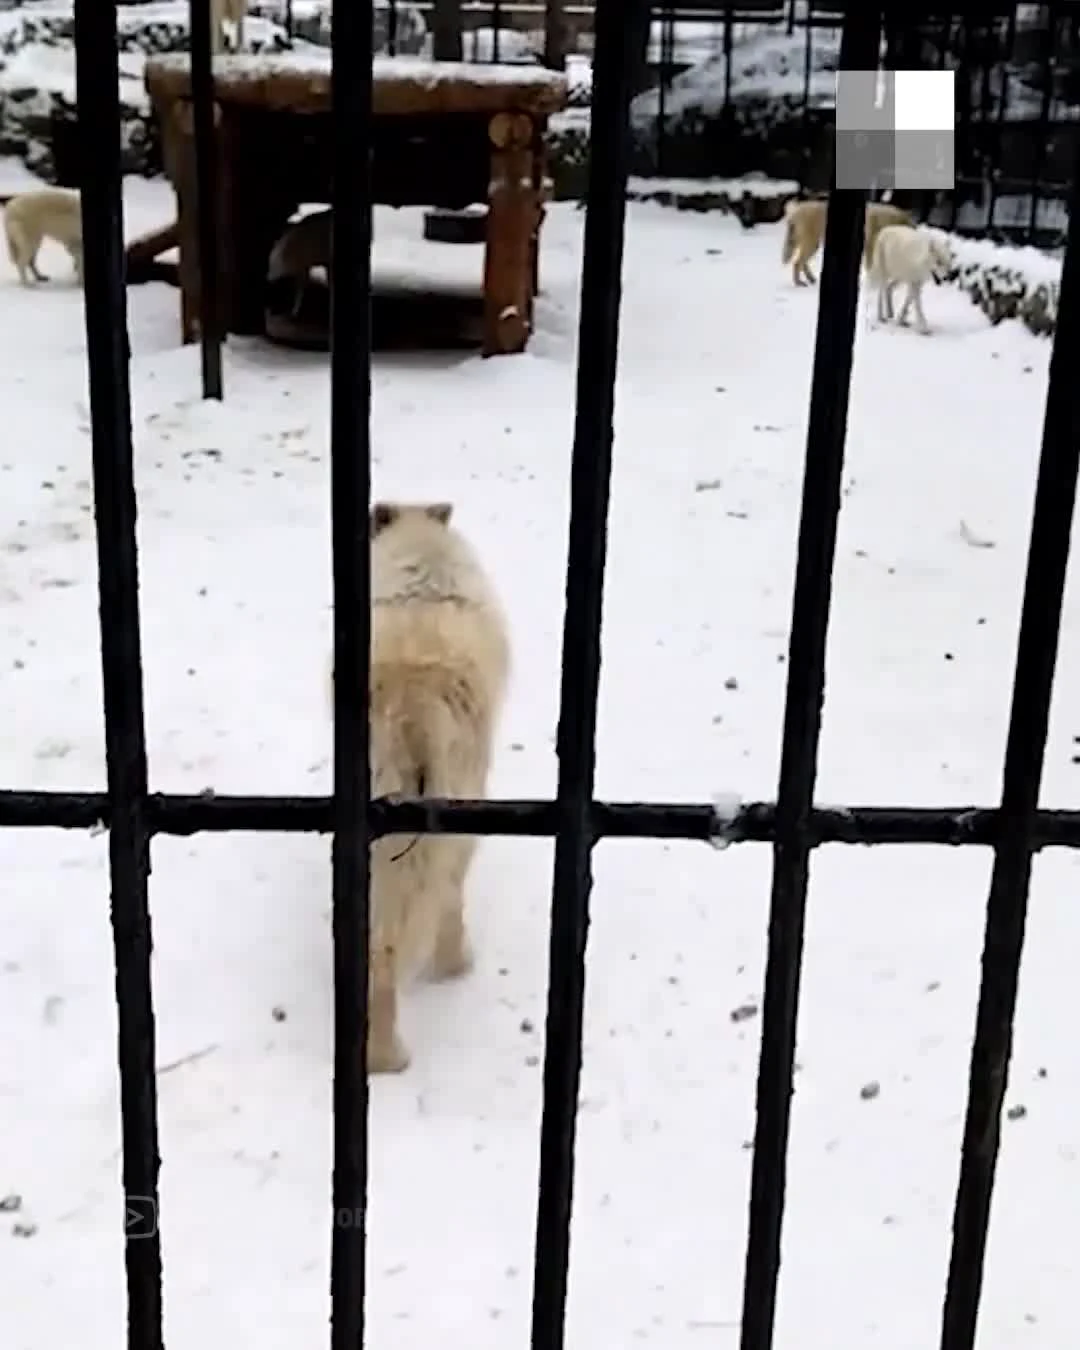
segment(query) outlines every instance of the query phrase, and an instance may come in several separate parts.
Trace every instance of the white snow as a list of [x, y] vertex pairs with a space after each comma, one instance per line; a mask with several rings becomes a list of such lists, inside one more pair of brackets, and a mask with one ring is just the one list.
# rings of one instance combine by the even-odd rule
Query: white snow
[[[598, 792], [617, 800], [771, 799], [776, 783], [816, 301], [780, 267], [780, 228], [630, 205], [600, 715]], [[841, 804], [993, 804], [997, 796], [1050, 346], [1011, 323], [992, 330], [962, 293], [942, 286], [925, 297], [934, 337], [859, 325], [829, 659], [819, 796]], [[327, 1344], [332, 1011], [327, 840], [237, 836], [156, 841], [152, 871], [168, 1345], [247, 1345], [276, 1350]], [[736, 1346], [770, 873], [768, 848], [609, 842], [596, 851], [568, 1338], [570, 1346]], [[153, 285], [129, 292], [150, 769], [157, 791], [328, 792], [331, 736], [323, 689], [330, 630], [327, 360], [250, 341], [229, 343], [224, 406], [200, 403], [197, 348], [179, 348], [176, 292]], [[937, 1343], [990, 862], [983, 850], [826, 848], [813, 863], [777, 1345], [898, 1350]], [[403, 1004], [414, 1065], [402, 1078], [372, 1082], [371, 1346], [497, 1350], [527, 1344], [551, 862], [547, 841], [485, 842], [470, 888], [478, 967], [460, 986], [416, 989]], [[124, 1334], [118, 1098], [105, 839], [63, 832], [0, 833], [0, 1193], [22, 1196], [21, 1213], [0, 1215], [0, 1344], [18, 1350], [116, 1348]], [[493, 361], [448, 354], [378, 356], [374, 368], [375, 492], [455, 501], [460, 521], [499, 576], [515, 634], [516, 669], [492, 786], [500, 796], [543, 796], [553, 791], [582, 213], [552, 205], [545, 232], [537, 332], [527, 355]], [[0, 780], [24, 788], [102, 788], [104, 775], [83, 315], [61, 251], [46, 246], [47, 287], [24, 291], [0, 262]], [[997, 1188], [980, 1350], [1067, 1346], [1075, 1328], [1080, 1070], [1076, 1048], [1080, 859], [1050, 854], [1036, 864], [1011, 1086]], [[1080, 596], [1068, 597], [1043, 803], [1076, 807], [1080, 782]], [[379, 211], [376, 272], [477, 289], [480, 250], [421, 243], [418, 214]], [[172, 199], [159, 183], [127, 184], [130, 233], [168, 219]]]
[[737, 178], [713, 178], [647, 177], [631, 176], [628, 181], [628, 190], [637, 200], [648, 200], [672, 195], [684, 201], [722, 196], [734, 199], [747, 194], [754, 197], [769, 198], [795, 196], [799, 191], [799, 184], [793, 180], [747, 175]]
[[976, 264], [982, 267], [996, 267], [1007, 268], [1021, 275], [1032, 285], [1047, 284], [1055, 286], [1059, 284], [1061, 273], [1061, 260], [1030, 246], [1011, 246], [999, 245], [991, 240], [964, 238], [949, 234], [948, 239], [955, 258], [961, 265]]

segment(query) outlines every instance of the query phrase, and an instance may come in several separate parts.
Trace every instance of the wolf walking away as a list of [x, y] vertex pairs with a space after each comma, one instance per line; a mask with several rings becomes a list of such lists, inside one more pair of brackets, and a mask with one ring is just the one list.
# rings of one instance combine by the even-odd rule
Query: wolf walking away
[[[827, 216], [827, 199], [791, 199], [784, 205], [785, 228], [782, 258], [783, 265], [791, 265], [793, 280], [796, 285], [813, 284], [816, 279], [808, 265], [822, 246]], [[863, 259], [865, 267], [869, 270], [878, 233], [887, 225], [914, 225], [913, 219], [907, 211], [887, 203], [867, 203]]]
[[268, 281], [273, 282], [288, 278], [295, 284], [295, 295], [290, 315], [294, 320], [300, 314], [312, 268], [320, 266], [326, 270], [329, 286], [333, 288], [332, 265], [332, 209], [308, 214], [289, 224], [276, 242], [270, 254], [268, 268]]
[[4, 211], [4, 227], [8, 252], [22, 284], [28, 286], [48, 279], [37, 266], [37, 256], [44, 238], [50, 238], [62, 245], [71, 257], [77, 278], [82, 284], [83, 270], [82, 225], [80, 196], [77, 191], [61, 188], [44, 188], [20, 193], [8, 199]]
[[228, 22], [233, 25], [235, 37], [234, 47], [237, 52], [244, 50], [244, 28], [247, 9], [247, 0], [211, 0], [211, 49], [213, 54], [222, 54], [225, 45], [223, 23]]
[[940, 282], [945, 278], [952, 264], [950, 249], [944, 237], [934, 230], [892, 225], [881, 229], [876, 242], [871, 271], [871, 280], [878, 289], [878, 320], [884, 323], [894, 319], [893, 292], [898, 284], [907, 285], [907, 294], [895, 322], [906, 325], [909, 310], [914, 308], [917, 328], [922, 334], [929, 334], [930, 330], [922, 307], [921, 292], [927, 281]]
[[[509, 674], [509, 643], [503, 609], [471, 546], [451, 525], [451, 505], [378, 503], [370, 519], [372, 584], [370, 717], [371, 794], [474, 799], [485, 797], [494, 731]], [[473, 837], [426, 833], [415, 837], [387, 836], [372, 844], [368, 1062], [371, 1073], [398, 1072], [407, 1067], [410, 1057], [398, 1028], [398, 993], [404, 978], [424, 972], [432, 979], [449, 979], [468, 972], [473, 961], [466, 930], [464, 884], [478, 841]]]

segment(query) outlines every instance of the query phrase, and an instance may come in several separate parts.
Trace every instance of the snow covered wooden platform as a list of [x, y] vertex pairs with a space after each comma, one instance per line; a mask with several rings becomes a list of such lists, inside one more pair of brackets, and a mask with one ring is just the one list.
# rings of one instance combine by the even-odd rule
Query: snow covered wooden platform
[[[373, 63], [373, 107], [376, 116], [420, 114], [520, 112], [544, 117], [565, 107], [568, 81], [563, 75], [532, 66], [436, 61], [405, 57], [376, 57]], [[267, 54], [232, 54], [214, 58], [214, 77], [218, 98], [234, 104], [310, 113], [329, 111], [331, 60], [329, 49], [313, 48], [309, 50]], [[146, 62], [146, 86], [152, 97], [190, 98], [190, 60], [186, 53], [168, 53]]]
[[[524, 351], [532, 328], [545, 174], [544, 129], [549, 115], [566, 104], [565, 77], [534, 68], [432, 62], [404, 57], [374, 61], [373, 189], [376, 202], [394, 206], [419, 205], [459, 209], [480, 202], [488, 207], [484, 273], [484, 351], [490, 355]], [[331, 200], [330, 52], [316, 49], [303, 53], [228, 55], [214, 61], [219, 156], [222, 322], [225, 332], [264, 333], [269, 252], [298, 205]], [[195, 162], [189, 59], [184, 53], [147, 61], [146, 86], [162, 128], [166, 169], [176, 191], [180, 234], [181, 320], [185, 341], [198, 333], [200, 287], [195, 199]]]

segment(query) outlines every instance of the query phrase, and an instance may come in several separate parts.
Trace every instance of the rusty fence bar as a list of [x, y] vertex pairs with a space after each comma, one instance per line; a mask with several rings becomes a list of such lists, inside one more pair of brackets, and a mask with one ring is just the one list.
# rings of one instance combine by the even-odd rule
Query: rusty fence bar
[[943, 1350], [974, 1350], [993, 1187], [1000, 1139], [1000, 1118], [1007, 1081], [1032, 862], [1038, 828], [1038, 810], [1080, 465], [1080, 384], [1075, 377], [1080, 353], [1080, 160], [1078, 156], [1072, 185], [1067, 246], [1062, 270], [1056, 331], [1051, 355], [1042, 440], [1004, 764], [1000, 821], [990, 885], [982, 962], [982, 977], [971, 1060], [969, 1093], [953, 1227], [953, 1239], [940, 1343]]
[[[828, 211], [810, 399], [806, 459], [788, 658], [788, 677], [779, 780], [759, 1071], [740, 1350], [770, 1350], [773, 1341], [785, 1191], [794, 1059], [810, 854], [813, 844], [810, 830], [825, 684], [825, 658], [859, 292], [866, 193], [833, 190]], [[876, 69], [883, 18], [880, 4], [848, 6], [841, 39], [840, 70]]]
[[147, 772], [142, 677], [135, 502], [121, 183], [118, 47], [115, 5], [93, 0], [74, 0], [74, 29], [84, 255], [84, 292], [99, 593], [106, 754], [111, 911], [115, 953], [129, 1350], [162, 1350], [161, 1248], [157, 1225], [159, 1163], [148, 888], [150, 832], [147, 815]]
[[223, 400], [222, 341], [222, 280], [218, 225], [219, 217], [219, 184], [213, 65], [213, 0], [189, 0], [190, 50], [190, 80], [194, 138], [198, 245], [198, 294], [202, 389], [204, 399]]
[[369, 836], [368, 823], [370, 797], [368, 712], [370, 621], [369, 501], [370, 497], [371, 325], [370, 303], [372, 207], [371, 156], [373, 33], [374, 15], [371, 0], [334, 0], [332, 8], [331, 128], [334, 284], [331, 299], [331, 495], [334, 621], [334, 685], [332, 898], [334, 971], [334, 1031], [331, 1322], [331, 1350], [363, 1350], [365, 1331], [368, 1092], [366, 1053], [368, 1007]]
[[629, 108], [636, 78], [640, 27], [648, 22], [648, 0], [596, 0], [590, 166], [584, 230], [576, 396], [557, 748], [558, 764], [553, 879], [531, 1337], [532, 1350], [561, 1350], [564, 1344], [577, 1107], [581, 1071], [585, 961], [594, 833], [592, 828], [604, 569], [606, 556], [629, 155]]

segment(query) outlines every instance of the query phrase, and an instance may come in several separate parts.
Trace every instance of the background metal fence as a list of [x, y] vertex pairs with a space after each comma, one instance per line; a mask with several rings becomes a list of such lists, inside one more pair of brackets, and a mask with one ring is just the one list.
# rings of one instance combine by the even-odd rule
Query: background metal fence
[[[532, 1327], [533, 1350], [562, 1350], [564, 1329], [592, 850], [599, 838], [675, 838], [714, 842], [771, 841], [774, 859], [741, 1338], [741, 1350], [768, 1350], [773, 1338], [806, 899], [811, 853], [820, 843], [988, 845], [994, 856], [941, 1344], [942, 1350], [973, 1350], [1033, 853], [1048, 846], [1080, 847], [1080, 812], [1041, 811], [1038, 803], [1080, 457], [1080, 212], [1072, 211], [1052, 358], [1000, 801], [996, 807], [815, 807], [813, 800], [856, 311], [864, 198], [840, 192], [829, 212], [817, 327], [777, 801], [746, 806], [730, 821], [709, 804], [597, 803], [593, 793], [600, 631], [618, 341], [629, 108], [639, 62], [646, 6], [626, 0], [597, 0], [592, 167], [585, 232], [555, 800], [503, 802], [369, 801], [368, 694], [371, 200], [367, 175], [372, 31], [370, 6], [339, 0], [335, 6], [333, 110], [336, 246], [331, 438], [335, 632], [334, 794], [330, 799], [151, 795], [147, 782], [121, 214], [115, 8], [98, 0], [76, 0], [88, 346], [107, 767], [104, 793], [0, 791], [0, 827], [109, 828], [125, 1201], [158, 1197], [158, 1147], [148, 874], [151, 837], [237, 830], [332, 833], [335, 1008], [333, 1212], [351, 1221], [332, 1225], [331, 1342], [335, 1350], [357, 1350], [364, 1338], [367, 1161], [366, 996], [369, 841], [385, 833], [436, 831], [555, 836], [555, 851]], [[130, 1350], [162, 1350], [161, 1246], [154, 1236], [126, 1235]], [[882, 9], [855, 0], [844, 26], [839, 59], [849, 69], [875, 64]]]
[[[930, 4], [918, 0], [889, 20], [882, 35], [883, 54], [892, 69], [954, 69], [957, 89], [956, 191], [928, 196], [910, 195], [907, 204], [932, 222], [965, 233], [1052, 246], [1064, 242], [1066, 192], [1080, 129], [1080, 15], [1074, 5], [1059, 3]], [[791, 178], [812, 189], [826, 189], [831, 176], [831, 136], [843, 5], [806, 0], [742, 0], [734, 6], [707, 0], [684, 0], [654, 7], [647, 66], [649, 90], [638, 100], [634, 119], [640, 136], [639, 171], [676, 176], [736, 176], [753, 170]]]

